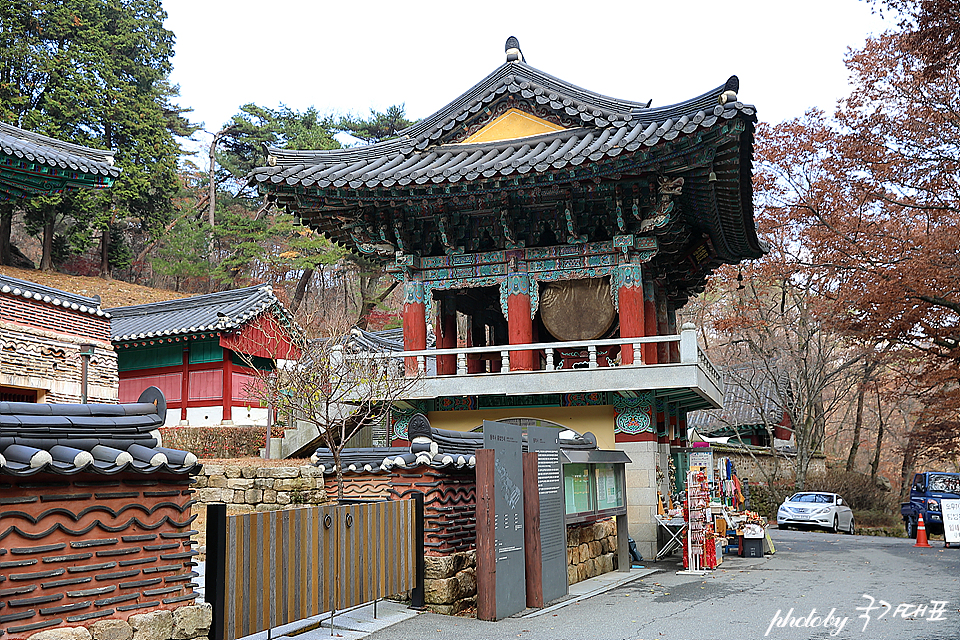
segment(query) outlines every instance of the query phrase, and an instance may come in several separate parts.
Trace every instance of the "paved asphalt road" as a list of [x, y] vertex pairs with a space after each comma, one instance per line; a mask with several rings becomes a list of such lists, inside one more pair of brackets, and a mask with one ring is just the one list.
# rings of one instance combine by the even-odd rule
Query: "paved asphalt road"
[[[914, 548], [911, 540], [809, 532], [773, 530], [772, 535], [778, 553], [762, 560], [728, 557], [720, 569], [703, 577], [677, 574], [676, 560], [654, 564], [663, 571], [539, 617], [509, 619], [493, 623], [471, 619], [424, 614], [371, 634], [369, 640], [482, 639], [565, 640], [751, 640], [765, 638], [780, 640], [844, 638], [862, 640], [959, 640], [960, 632], [960, 548], [944, 548], [943, 541], [933, 541], [930, 549]], [[799, 620], [810, 626], [789, 626]]]

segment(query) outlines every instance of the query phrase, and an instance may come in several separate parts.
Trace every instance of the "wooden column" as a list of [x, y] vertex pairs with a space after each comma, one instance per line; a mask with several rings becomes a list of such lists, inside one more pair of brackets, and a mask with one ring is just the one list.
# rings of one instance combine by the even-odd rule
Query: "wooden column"
[[[422, 282], [408, 279], [404, 284], [403, 327], [404, 351], [416, 351], [426, 349], [426, 325], [424, 291]], [[417, 358], [409, 357], [405, 359], [405, 370], [408, 375], [412, 376], [417, 374], [418, 368]]]
[[[667, 307], [666, 292], [662, 286], [655, 284], [655, 293], [657, 328], [657, 335], [669, 335], [668, 326]], [[669, 363], [669, 347], [668, 343], [659, 343], [657, 347], [658, 358], [658, 362], [663, 363]]]
[[[531, 315], [530, 282], [529, 276], [525, 273], [513, 273], [508, 275], [505, 285], [506, 292], [507, 313], [509, 344], [530, 344], [533, 339], [533, 324]], [[511, 371], [530, 371], [534, 369], [534, 353], [530, 351], [515, 351], [510, 353], [510, 365]]]
[[[453, 349], [457, 347], [457, 330], [455, 298], [451, 295], [445, 295], [438, 301], [438, 310], [436, 322], [436, 332], [437, 349]], [[437, 355], [437, 375], [456, 375], [456, 355]]]
[[[617, 266], [613, 285], [617, 287], [617, 296], [620, 330], [620, 337], [625, 338], [643, 337], [645, 333], [642, 275], [642, 269], [640, 265], [626, 264]], [[621, 347], [621, 361], [625, 364], [640, 363], [643, 354], [635, 354], [633, 345], [625, 342]]]
[[[668, 303], [667, 312], [667, 333], [671, 335], [676, 335], [678, 331], [676, 320], [676, 310], [673, 305]], [[679, 354], [679, 343], [672, 342], [667, 344], [669, 345], [669, 362], [674, 363], [679, 363], [680, 359]]]
[[477, 449], [476, 454], [476, 534], [477, 552], [476, 556], [477, 568], [476, 578], [477, 582], [477, 616], [479, 620], [496, 621], [496, 559], [495, 536], [496, 525], [495, 502], [495, 453], [493, 449]]
[[182, 369], [181, 392], [181, 424], [188, 424], [187, 409], [187, 405], [189, 394], [189, 342], [183, 347], [182, 358]]
[[538, 456], [537, 451], [522, 453], [523, 478], [524, 549], [526, 591], [526, 607], [542, 608], [544, 604], [543, 573], [541, 544], [540, 505], [538, 486]]
[[[467, 336], [467, 345], [472, 347], [477, 346], [486, 346], [486, 329], [481, 316], [475, 314], [470, 317], [470, 330]], [[468, 358], [467, 363], [467, 372], [472, 374], [485, 372], [486, 368], [486, 360], [479, 358]]]
[[[643, 286], [644, 328], [644, 335], [649, 336], [658, 336], [657, 327], [655, 289], [653, 281], [644, 281]], [[655, 364], [659, 363], [656, 343], [644, 344], [644, 364]]]
[[222, 372], [223, 378], [222, 390], [223, 396], [222, 402], [223, 412], [222, 424], [233, 424], [232, 417], [232, 375], [233, 371], [232, 352], [228, 349], [223, 349], [223, 368]]
[[[505, 324], [501, 322], [497, 322], [490, 327], [491, 333], [491, 344], [494, 346], [507, 343], [506, 337]], [[500, 372], [502, 369], [502, 361], [498, 350], [491, 350], [492, 358], [490, 361], [490, 373]]]

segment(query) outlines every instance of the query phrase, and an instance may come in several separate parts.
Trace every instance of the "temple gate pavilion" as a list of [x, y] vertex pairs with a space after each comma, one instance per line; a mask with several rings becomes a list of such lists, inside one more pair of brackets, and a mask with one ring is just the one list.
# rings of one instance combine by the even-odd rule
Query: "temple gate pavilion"
[[[653, 555], [657, 490], [667, 491], [670, 450], [685, 444], [687, 411], [720, 407], [723, 387], [719, 373], [697, 346], [695, 326], [677, 327], [676, 313], [718, 266], [760, 257], [765, 252], [754, 226], [751, 180], [755, 109], [739, 100], [736, 75], [717, 88], [682, 103], [662, 107], [604, 96], [565, 82], [525, 64], [517, 39], [507, 40], [505, 63], [442, 109], [400, 132], [397, 138], [366, 146], [328, 151], [266, 149], [267, 162], [249, 175], [264, 194], [334, 241], [383, 264], [403, 285], [403, 344], [407, 372], [427, 371], [426, 360], [436, 358], [436, 375], [425, 376], [417, 391], [394, 409], [391, 443], [404, 444], [408, 417], [422, 411], [437, 428], [470, 431], [488, 419], [593, 432], [601, 448], [624, 450], [632, 460], [626, 471], [630, 532], [647, 558]], [[436, 349], [427, 351], [428, 324], [435, 326]]]

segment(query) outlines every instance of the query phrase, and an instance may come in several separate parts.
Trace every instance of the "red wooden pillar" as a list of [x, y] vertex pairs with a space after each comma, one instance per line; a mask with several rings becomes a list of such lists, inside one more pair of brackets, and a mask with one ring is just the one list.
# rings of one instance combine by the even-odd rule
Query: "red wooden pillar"
[[[644, 281], [643, 286], [644, 326], [644, 334], [647, 336], [654, 336], [658, 335], [657, 326], [655, 289], [653, 281]], [[656, 364], [659, 362], [657, 354], [657, 347], [656, 343], [649, 343], [644, 345], [644, 364]]]
[[182, 358], [182, 369], [181, 392], [181, 424], [187, 424], [188, 419], [187, 414], [187, 405], [189, 394], [189, 342], [183, 347]]
[[233, 371], [232, 352], [228, 349], [223, 349], [223, 369], [222, 373], [223, 377], [222, 391], [223, 395], [222, 401], [223, 413], [222, 424], [233, 424], [232, 418], [233, 384], [232, 375]]
[[[403, 327], [404, 351], [417, 351], [426, 349], [426, 324], [424, 291], [422, 282], [408, 279], [404, 284]], [[405, 370], [408, 375], [412, 376], [417, 374], [418, 368], [417, 358], [408, 356], [405, 360]]]
[[[455, 300], [452, 295], [444, 295], [438, 302], [438, 312], [436, 322], [436, 332], [437, 349], [455, 349], [457, 345], [457, 329]], [[437, 355], [437, 375], [451, 375], [456, 374], [456, 355]]]
[[[486, 331], [481, 317], [477, 315], [470, 316], [470, 330], [467, 336], [467, 345], [471, 347], [480, 346], [486, 346]], [[467, 363], [467, 368], [469, 374], [485, 372], [485, 360], [481, 358], [468, 358]]]
[[[645, 333], [642, 275], [642, 269], [640, 265], [626, 264], [617, 266], [613, 285], [617, 287], [617, 298], [621, 338], [627, 338], [643, 337]], [[641, 354], [634, 354], [634, 348], [632, 344], [624, 343], [621, 348], [621, 359], [624, 364], [633, 364], [641, 359]]]
[[[533, 339], [533, 326], [531, 310], [530, 289], [530, 279], [526, 273], [513, 273], [508, 275], [505, 284], [509, 344], [530, 344]], [[534, 356], [533, 351], [511, 351], [510, 356], [510, 371], [533, 371]]]

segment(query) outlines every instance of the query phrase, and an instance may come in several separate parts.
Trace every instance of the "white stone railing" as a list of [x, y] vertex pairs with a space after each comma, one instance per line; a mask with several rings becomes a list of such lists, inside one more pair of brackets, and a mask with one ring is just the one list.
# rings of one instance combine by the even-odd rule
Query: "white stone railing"
[[[350, 358], [374, 358], [395, 362], [399, 370], [406, 358], [415, 359], [420, 375], [427, 375], [427, 359], [442, 356], [453, 356], [456, 361], [456, 373], [447, 375], [463, 376], [490, 375], [490, 373], [469, 373], [467, 363], [470, 357], [498, 355], [502, 367], [497, 373], [530, 373], [529, 369], [511, 369], [510, 354], [516, 352], [535, 351], [544, 353], [543, 368], [537, 371], [559, 371], [557, 350], [567, 351], [573, 349], [587, 352], [587, 360], [575, 368], [595, 369], [601, 366], [597, 360], [598, 350], [611, 346], [633, 346], [634, 364], [618, 364], [617, 367], [638, 367], [649, 366], [642, 362], [642, 346], [646, 344], [679, 344], [679, 364], [697, 364], [716, 385], [722, 388], [722, 376], [697, 343], [695, 325], [685, 324], [679, 335], [671, 335], [631, 338], [615, 338], [609, 339], [505, 345], [403, 351], [346, 355]], [[677, 364], [668, 362], [660, 364]]]

